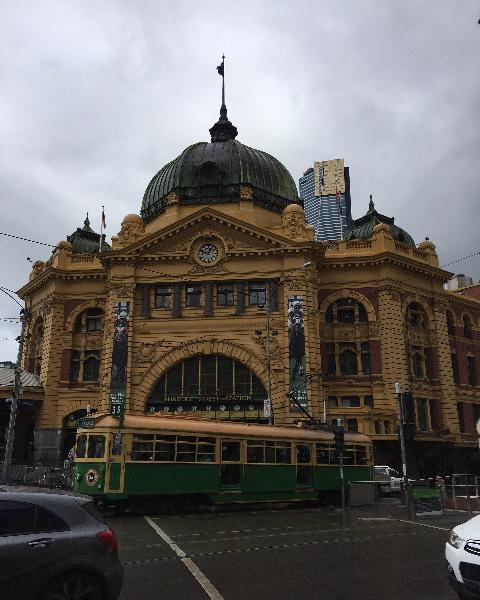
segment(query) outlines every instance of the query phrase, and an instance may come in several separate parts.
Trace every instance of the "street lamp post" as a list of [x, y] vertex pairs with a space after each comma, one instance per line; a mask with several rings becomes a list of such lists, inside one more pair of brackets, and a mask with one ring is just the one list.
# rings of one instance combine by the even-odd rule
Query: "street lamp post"
[[399, 432], [401, 451], [402, 469], [405, 503], [407, 507], [408, 517], [411, 518], [411, 507], [407, 469], [406, 447], [405, 440], [405, 433], [404, 428], [405, 422], [402, 399], [401, 387], [400, 383], [395, 383], [395, 391], [397, 402], [397, 407], [399, 418]]
[[21, 392], [21, 364], [25, 334], [25, 327], [27, 314], [26, 309], [22, 308], [21, 315], [22, 326], [20, 335], [17, 339], [19, 343], [16, 365], [14, 371], [14, 385], [11, 403], [9, 423], [7, 431], [6, 443], [2, 477], [5, 482], [7, 480], [8, 472], [12, 459], [15, 432], [15, 428], [18, 406], [18, 402]]
[[[293, 269], [283, 276], [279, 280], [273, 287], [269, 289], [265, 296], [265, 303], [262, 308], [266, 308], [267, 315], [266, 316], [266, 354], [268, 374], [268, 381], [267, 400], [264, 404], [264, 416], [268, 416], [268, 421], [269, 425], [272, 425], [274, 421], [273, 415], [272, 398], [272, 380], [271, 357], [271, 346], [270, 348], [271, 337], [277, 336], [277, 332], [271, 332], [270, 325], [270, 314], [271, 310], [270, 301], [271, 294], [277, 290], [280, 285], [294, 273], [302, 269], [309, 267], [312, 263], [309, 260], [302, 265]], [[258, 330], [255, 333], [260, 336], [262, 334]]]

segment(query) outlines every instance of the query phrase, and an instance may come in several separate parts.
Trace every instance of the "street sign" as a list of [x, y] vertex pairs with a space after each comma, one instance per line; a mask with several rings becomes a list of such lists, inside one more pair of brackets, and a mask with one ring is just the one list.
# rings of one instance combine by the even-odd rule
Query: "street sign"
[[78, 419], [77, 423], [77, 427], [80, 428], [94, 428], [95, 426], [95, 419], [86, 417], [87, 418], [82, 418]]
[[123, 417], [124, 413], [124, 404], [122, 403], [110, 403], [110, 407], [109, 414], [112, 416], [119, 418]]

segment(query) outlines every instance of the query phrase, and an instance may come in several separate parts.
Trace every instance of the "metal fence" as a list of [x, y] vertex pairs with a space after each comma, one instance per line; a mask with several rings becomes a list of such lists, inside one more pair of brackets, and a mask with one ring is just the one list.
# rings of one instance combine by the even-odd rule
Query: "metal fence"
[[74, 467], [70, 466], [61, 468], [44, 466], [18, 465], [11, 465], [7, 471], [6, 477], [3, 477], [3, 470], [0, 465], [0, 483], [6, 484], [60, 489], [71, 490], [73, 486]]

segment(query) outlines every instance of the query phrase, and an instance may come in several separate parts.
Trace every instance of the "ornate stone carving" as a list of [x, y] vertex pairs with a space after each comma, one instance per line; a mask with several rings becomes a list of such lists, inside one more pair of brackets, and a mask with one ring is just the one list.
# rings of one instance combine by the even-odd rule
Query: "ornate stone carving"
[[253, 200], [253, 189], [249, 186], [241, 186], [240, 191], [240, 199], [243, 200]]
[[296, 213], [289, 213], [282, 216], [282, 225], [287, 232], [290, 237], [294, 239], [302, 237], [303, 232], [303, 228], [306, 223], [305, 218], [300, 215]]
[[284, 320], [278, 317], [272, 317], [274, 318], [270, 318], [270, 328], [273, 329], [278, 330], [282, 330], [284, 326]]
[[164, 344], [162, 340], [151, 343], [145, 342], [140, 344], [137, 351], [136, 358], [137, 363], [142, 364], [149, 364], [153, 363], [156, 359], [158, 349]]
[[179, 200], [179, 197], [175, 192], [171, 191], [166, 197], [167, 204], [169, 205], [178, 204]]
[[121, 228], [116, 240], [116, 248], [123, 248], [135, 242], [137, 238], [141, 236], [144, 232], [144, 227], [143, 220], [137, 215], [132, 214], [125, 217], [122, 223]]
[[379, 336], [380, 334], [380, 322], [376, 321], [377, 322], [370, 322], [368, 325], [369, 331], [369, 335], [375, 337]]
[[290, 288], [302, 288], [305, 284], [305, 280], [303, 277], [297, 276], [291, 276], [287, 278], [288, 286]]
[[197, 263], [192, 260], [189, 262], [193, 263], [193, 267], [189, 272], [190, 274], [211, 273], [217, 273], [230, 272], [224, 265], [226, 258], [225, 258], [220, 259], [217, 263], [211, 266], [207, 265], [202, 265]]
[[135, 288], [135, 284], [133, 281], [132, 283], [128, 283], [120, 285], [112, 286], [111, 290], [114, 296], [118, 298], [130, 297], [133, 293]]
[[356, 338], [355, 332], [355, 328], [350, 327], [344, 328], [346, 327], [338, 327], [335, 332], [335, 336], [338, 341], [343, 341], [347, 342], [354, 341]]
[[139, 323], [135, 323], [135, 333], [139, 334], [137, 335], [142, 335], [146, 333], [146, 323], [144, 322], [137, 322]]
[[[270, 359], [272, 366], [279, 368], [282, 364], [282, 350], [280, 345], [276, 337], [271, 337], [269, 346], [270, 354]], [[264, 352], [263, 360], [267, 365], [267, 347], [266, 349], [267, 335], [261, 335], [259, 336], [253, 335], [252, 338], [256, 343], [261, 346]]]

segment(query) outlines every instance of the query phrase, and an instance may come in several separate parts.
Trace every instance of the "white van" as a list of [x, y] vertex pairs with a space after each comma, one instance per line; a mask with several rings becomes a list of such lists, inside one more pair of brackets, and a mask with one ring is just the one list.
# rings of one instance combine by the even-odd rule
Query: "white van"
[[396, 470], [388, 466], [382, 465], [380, 466], [374, 466], [374, 477], [375, 481], [384, 482], [386, 483], [380, 486], [381, 492], [385, 494], [396, 493], [400, 493], [401, 489], [401, 483], [403, 478], [401, 476]]

